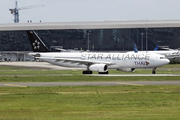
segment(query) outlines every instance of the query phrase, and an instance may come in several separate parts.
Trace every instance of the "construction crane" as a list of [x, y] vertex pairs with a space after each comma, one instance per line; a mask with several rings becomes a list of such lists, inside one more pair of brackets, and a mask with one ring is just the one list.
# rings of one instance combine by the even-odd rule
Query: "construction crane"
[[18, 8], [18, 5], [16, 0], [15, 2], [15, 8], [13, 9], [9, 9], [12, 15], [13, 13], [14, 17], [14, 23], [19, 23], [19, 10], [31, 9], [32, 8], [42, 7], [45, 5], [42, 4], [29, 6], [23, 7]]

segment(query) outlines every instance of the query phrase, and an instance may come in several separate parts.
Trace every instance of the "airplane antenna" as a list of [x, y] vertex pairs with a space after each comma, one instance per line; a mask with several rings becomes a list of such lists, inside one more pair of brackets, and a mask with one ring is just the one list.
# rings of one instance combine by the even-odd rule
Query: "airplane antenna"
[[16, 0], [15, 3], [15, 8], [11, 9], [9, 9], [12, 15], [13, 13], [14, 17], [14, 23], [19, 23], [19, 10], [23, 10], [28, 9], [40, 7], [44, 7], [44, 5], [42, 4], [29, 6], [23, 7], [18, 8], [18, 4]]

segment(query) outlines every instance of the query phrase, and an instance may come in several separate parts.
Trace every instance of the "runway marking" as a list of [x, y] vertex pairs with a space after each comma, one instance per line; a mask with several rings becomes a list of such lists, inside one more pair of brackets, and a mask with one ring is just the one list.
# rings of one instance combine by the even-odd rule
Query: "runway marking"
[[[130, 91], [129, 91], [123, 92], [125, 91], [121, 92], [123, 91], [117, 92], [104, 92], [106, 91], [102, 92], [97, 92], [99, 91], [95, 92], [56, 92], [54, 93], [61, 94], [114, 94], [125, 93], [129, 93]], [[132, 93], [133, 92], [131, 92], [131, 93]]]
[[139, 86], [146, 86], [141, 84], [137, 84], [125, 83], [119, 82], [116, 84], [122, 84], [126, 85]]
[[6, 95], [11, 93], [0, 93], [0, 95]]
[[4, 85], [8, 86], [21, 87], [26, 87], [28, 86], [18, 85], [8, 84], [4, 84]]

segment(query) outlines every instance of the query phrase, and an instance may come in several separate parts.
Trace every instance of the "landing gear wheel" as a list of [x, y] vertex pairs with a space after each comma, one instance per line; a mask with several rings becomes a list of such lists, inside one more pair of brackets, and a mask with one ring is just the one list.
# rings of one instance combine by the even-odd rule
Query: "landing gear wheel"
[[110, 72], [107, 71], [105, 72], [99, 72], [99, 74], [108, 74]]
[[156, 74], [156, 68], [153, 68], [152, 73], [152, 74]]
[[152, 74], [156, 74], [156, 71], [152, 71]]
[[83, 71], [82, 74], [92, 74], [92, 71]]

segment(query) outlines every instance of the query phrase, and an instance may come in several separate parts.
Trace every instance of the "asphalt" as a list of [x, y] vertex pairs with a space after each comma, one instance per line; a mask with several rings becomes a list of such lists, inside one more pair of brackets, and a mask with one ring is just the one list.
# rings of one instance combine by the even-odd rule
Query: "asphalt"
[[180, 76], [180, 74], [93, 74], [88, 76], [108, 76], [106, 77], [110, 76], [108, 77], [115, 76], [143, 76], [141, 77], [146, 76]]
[[117, 86], [128, 85], [137, 86], [154, 85], [180, 85], [180, 81], [118, 81], [120, 82], [116, 81], [110, 81], [106, 82], [26, 82], [10, 83], [0, 83], [0, 86], [13, 87], [29, 87], [27, 86], [36, 87], [40, 87], [57, 86]]

